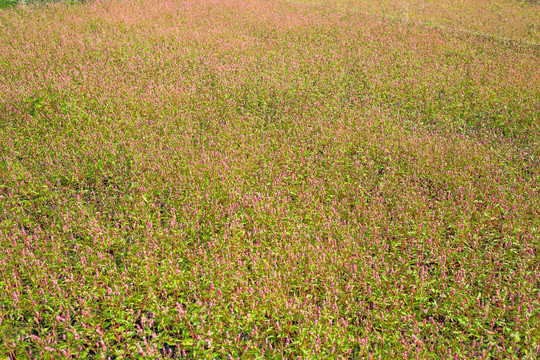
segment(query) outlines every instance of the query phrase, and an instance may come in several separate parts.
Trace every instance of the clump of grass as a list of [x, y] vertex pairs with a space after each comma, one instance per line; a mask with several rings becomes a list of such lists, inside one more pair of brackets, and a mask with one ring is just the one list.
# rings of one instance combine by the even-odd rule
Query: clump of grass
[[19, 6], [36, 6], [41, 7], [45, 6], [49, 4], [59, 3], [72, 4], [82, 4], [88, 1], [86, 0], [0, 0], [0, 9], [13, 8]]
[[0, 243], [0, 291], [0, 353], [8, 358], [311, 358], [532, 358], [538, 358], [540, 198], [538, 124], [540, 55], [536, 46], [350, 12], [335, 6], [322, 7], [279, 1], [101, 1], [75, 7], [59, 4], [0, 12], [4, 34], [0, 47]]

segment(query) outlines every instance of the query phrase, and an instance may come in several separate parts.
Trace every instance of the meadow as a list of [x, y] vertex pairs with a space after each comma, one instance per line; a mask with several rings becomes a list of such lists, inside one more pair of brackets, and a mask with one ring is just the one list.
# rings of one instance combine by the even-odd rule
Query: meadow
[[99, 0], [82, 3], [66, 2], [4, 6], [0, 14], [0, 359], [538, 359], [540, 355], [540, 7], [536, 1], [488, 0], [399, 0], [302, 1], [269, 0]]

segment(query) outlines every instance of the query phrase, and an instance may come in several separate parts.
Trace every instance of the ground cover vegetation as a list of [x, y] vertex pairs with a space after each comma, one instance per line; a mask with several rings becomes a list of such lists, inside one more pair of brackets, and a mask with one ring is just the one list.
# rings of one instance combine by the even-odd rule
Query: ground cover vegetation
[[[479, 35], [532, 42], [538, 44], [540, 40], [540, 15], [538, 8], [540, 1], [536, 0], [523, 1], [515, 0], [508, 0], [504, 1], [496, 0], [417, 0], [413, 1], [395, 0], [323, 0], [318, 3], [322, 5], [331, 3], [349, 11], [354, 11], [407, 21], [421, 22], [425, 25], [468, 32]], [[298, 0], [312, 3], [314, 0]]]
[[539, 175], [540, 47], [513, 17], [515, 10], [538, 17], [539, 9], [534, 3], [498, 2], [510, 26], [490, 35], [491, 25], [470, 31], [366, 12], [352, 5], [278, 1], [106, 0], [82, 4], [13, 7], [0, 13], [0, 355], [9, 359], [136, 358], [277, 359], [445, 358], [538, 358], [540, 354], [540, 179]]

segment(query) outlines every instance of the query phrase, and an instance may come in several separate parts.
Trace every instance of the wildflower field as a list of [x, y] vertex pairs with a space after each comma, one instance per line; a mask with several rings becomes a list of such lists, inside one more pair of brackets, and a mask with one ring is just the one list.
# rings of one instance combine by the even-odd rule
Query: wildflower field
[[4, 0], [0, 15], [0, 359], [538, 359], [540, 352], [540, 7], [536, 1], [490, 0], [348, 0], [104, 0], [20, 5]]

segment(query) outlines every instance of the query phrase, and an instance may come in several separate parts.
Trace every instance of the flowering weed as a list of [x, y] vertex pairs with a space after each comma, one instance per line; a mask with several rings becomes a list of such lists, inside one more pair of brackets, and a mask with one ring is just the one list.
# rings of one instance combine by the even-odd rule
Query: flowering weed
[[[0, 248], [0, 353], [10, 359], [105, 358], [311, 359], [410, 358], [538, 358], [540, 350], [540, 218], [539, 169], [540, 55], [538, 46], [520, 32], [485, 36], [344, 9], [340, 5], [278, 1], [104, 0], [81, 5], [54, 4], [0, 11]], [[526, 6], [504, 1], [504, 10]]]

